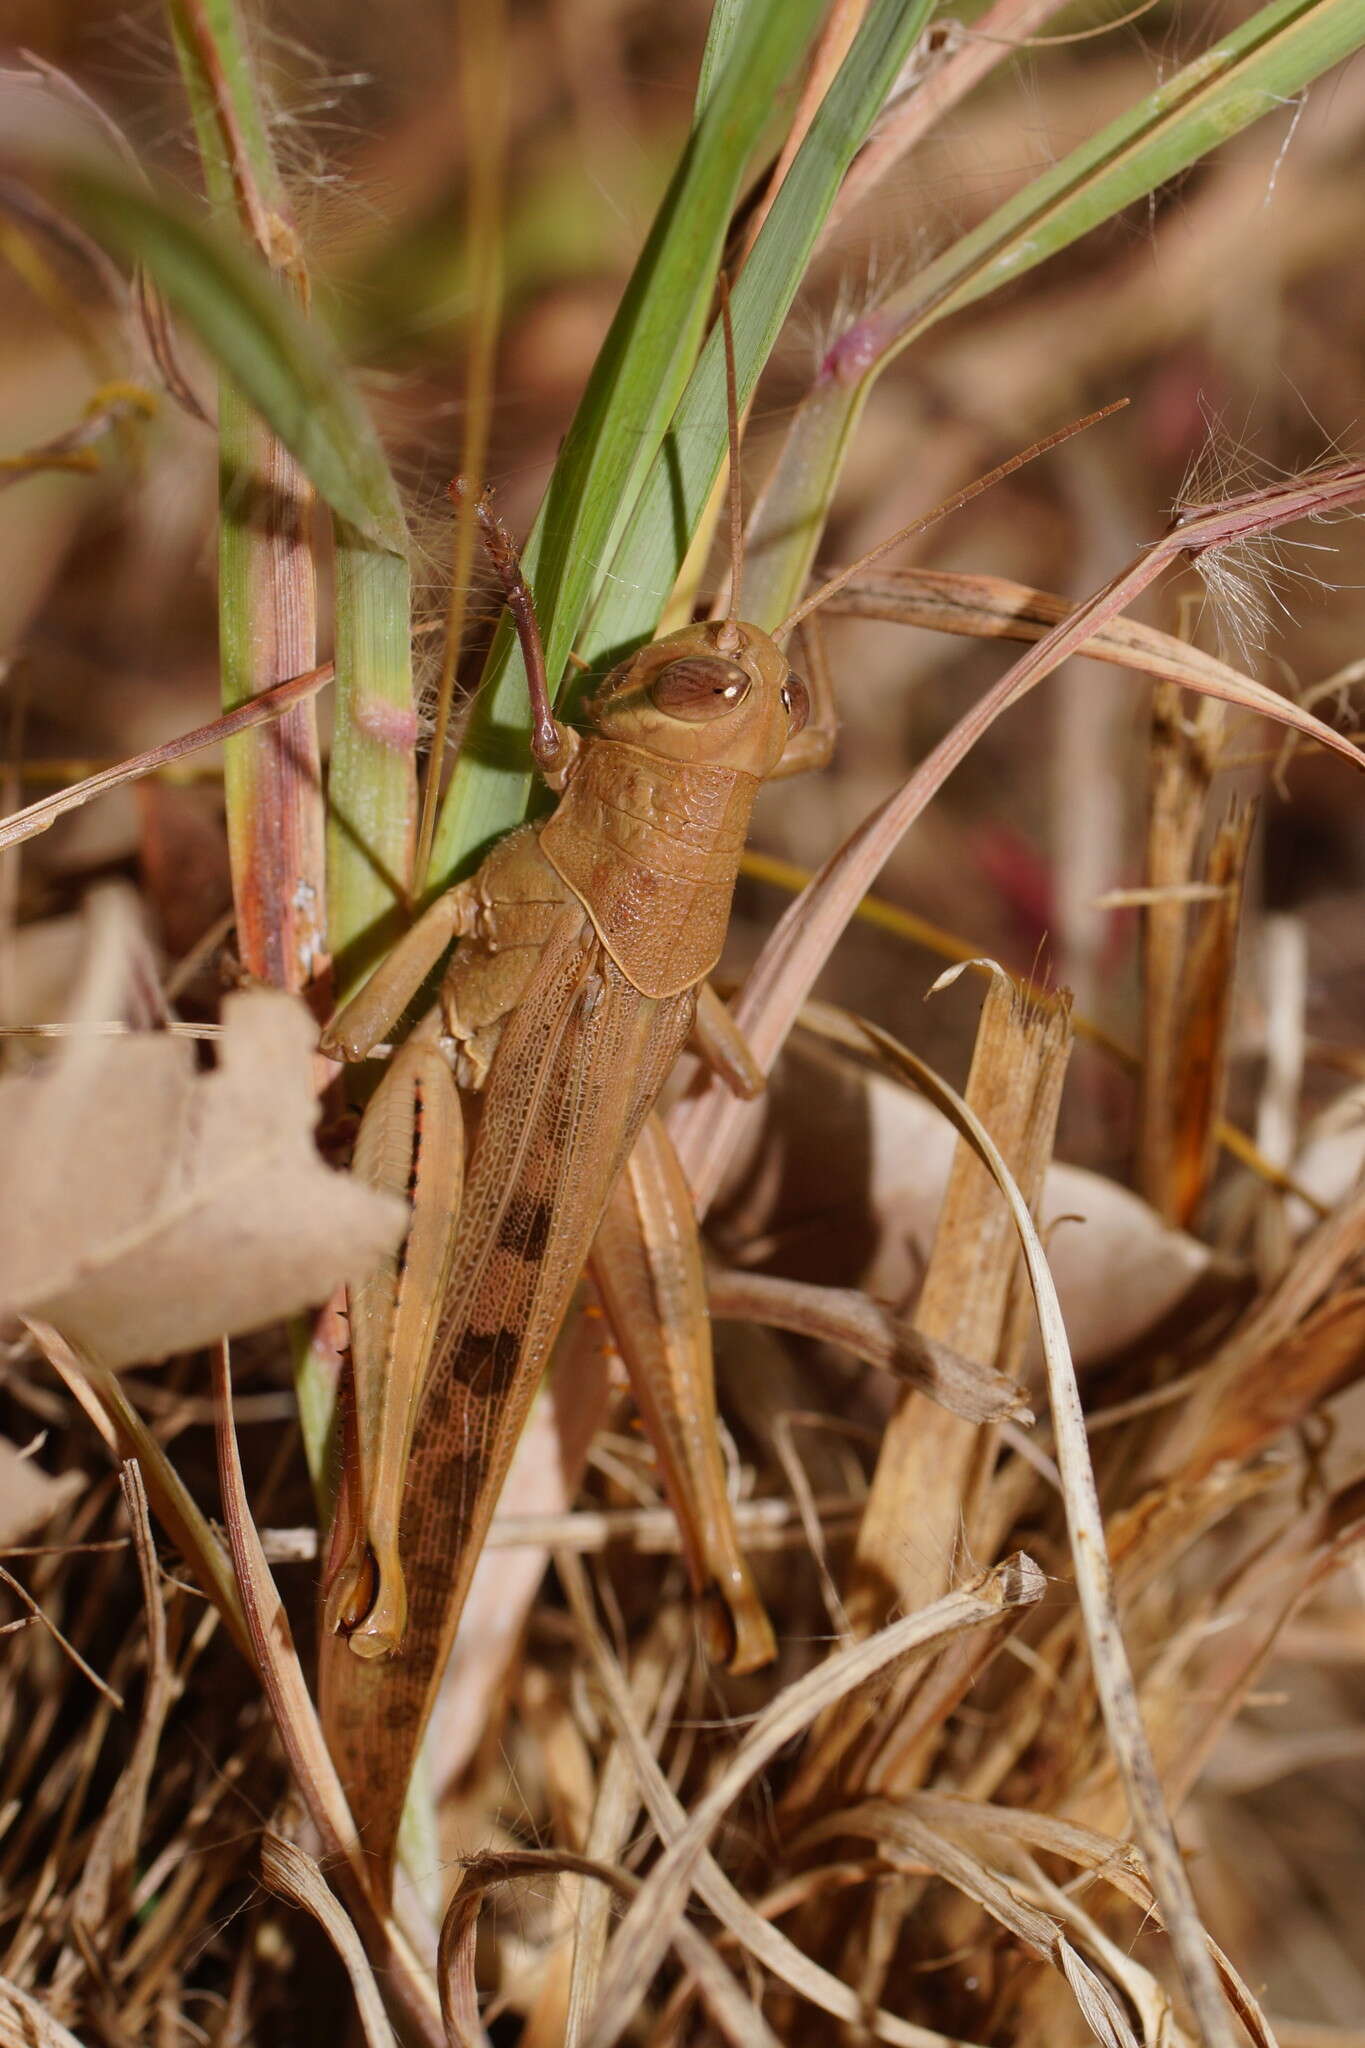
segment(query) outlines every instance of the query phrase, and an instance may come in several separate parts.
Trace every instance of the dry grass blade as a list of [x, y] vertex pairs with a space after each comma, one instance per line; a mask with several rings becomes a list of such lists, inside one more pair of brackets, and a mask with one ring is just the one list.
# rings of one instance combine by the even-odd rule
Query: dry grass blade
[[[109, 1800], [85, 1858], [71, 1916], [78, 1935], [97, 1954], [120, 1929], [131, 1901], [131, 1889], [152, 1778], [167, 1713], [174, 1697], [175, 1681], [169, 1658], [166, 1619], [145, 1487], [136, 1460], [127, 1460], [120, 1469], [119, 1478], [137, 1560], [147, 1632], [147, 1666], [138, 1728], [128, 1760]], [[58, 1965], [57, 1982], [76, 1975], [82, 1966], [78, 1950], [68, 1950]]]
[[[678, 1611], [665, 1609], [637, 1654], [629, 1685], [628, 1704], [633, 1726], [670, 1716], [686, 1673], [686, 1636]], [[628, 1735], [618, 1731], [600, 1771], [585, 1852], [601, 1861], [616, 1861], [627, 1845], [641, 1802]], [[581, 1886], [575, 1912], [573, 1957], [566, 2020], [565, 2048], [579, 2048], [592, 2005], [609, 1934], [610, 1896], [600, 1887]]]
[[1177, 1420], [1159, 1454], [1159, 1469], [1187, 1484], [1211, 1472], [1224, 1457], [1243, 1458], [1309, 1413], [1325, 1392], [1360, 1372], [1358, 1336], [1364, 1307], [1360, 1286], [1352, 1284], [1365, 1227], [1365, 1194], [1356, 1193], [1312, 1230], [1276, 1287], [1255, 1306], [1209, 1361], [1188, 1409]]
[[225, 1522], [257, 1665], [283, 1742], [302, 1794], [325, 1842], [328, 1854], [347, 1863], [356, 1875], [364, 1877], [364, 1856], [336, 1774], [328, 1756], [298, 1660], [288, 1619], [267, 1565], [247, 1499], [233, 1420], [230, 1354], [226, 1340], [214, 1352], [214, 1389], [218, 1407], [217, 1433], [219, 1474]]
[[268, 1830], [261, 1842], [261, 1877], [270, 1891], [315, 1918], [340, 1957], [353, 1988], [362, 2029], [368, 2048], [394, 2048], [395, 2036], [386, 2016], [375, 1978], [355, 1927], [328, 1886], [316, 1861], [293, 1843]]
[[979, 1858], [937, 1834], [933, 1828], [898, 1804], [875, 1799], [835, 1813], [807, 1830], [801, 1840], [808, 1846], [854, 1834], [869, 1834], [889, 1856], [927, 1866], [965, 1896], [976, 1901], [1027, 1949], [1064, 1973], [1101, 2048], [1140, 2048], [1115, 1993], [1070, 1943], [1059, 1920], [1020, 1899], [1001, 1875]]
[[[965, 1552], [973, 1555], [972, 1508], [978, 1462], [993, 1463], [993, 1439], [984, 1448], [972, 1427], [907, 1397], [885, 1431], [859, 1533], [849, 1609], [856, 1628], [865, 1634], [895, 1610], [920, 1606], [946, 1592], [958, 1568], [959, 1532], [965, 1522]], [[927, 1337], [992, 1366], [1007, 1363], [1006, 1326], [1017, 1256], [1010, 1212], [968, 1143], [958, 1142], [915, 1315]], [[1050, 1155], [1070, 1039], [1066, 1009], [1035, 1011], [1022, 1003], [1004, 976], [993, 976], [981, 1014], [965, 1098], [993, 1137], [1035, 1213]], [[907, 1557], [904, 1533], [908, 1504], [912, 1504], [918, 1536]]]
[[915, 1791], [897, 1802], [897, 1809], [919, 1813], [942, 1833], [959, 1833], [974, 1841], [1021, 1843], [1061, 1857], [1099, 1876], [1149, 1912], [1155, 1902], [1140, 1860], [1132, 1845], [1077, 1823], [1026, 1808], [997, 1805], [949, 1793]]
[[[624, 1543], [643, 1555], [678, 1556], [683, 1547], [676, 1517], [669, 1507], [526, 1511], [499, 1511], [492, 1522], [485, 1548], [488, 1553], [565, 1551], [577, 1556], [594, 1555]], [[765, 1496], [732, 1503], [735, 1526], [747, 1546], [758, 1550], [787, 1548], [799, 1534], [803, 1521], [791, 1499]], [[260, 1533], [268, 1563], [312, 1562], [323, 1548], [314, 1527], [265, 1528]], [[814, 1509], [823, 1522], [853, 1523], [857, 1508], [845, 1494], [817, 1498]], [[506, 1562], [497, 1566], [497, 1585], [506, 1587]]]
[[800, 97], [761, 200], [745, 227], [742, 243], [730, 267], [736, 277], [753, 247], [775, 199], [867, 11], [867, 0], [837, 0], [829, 9], [803, 80]]
[[232, 1416], [231, 1369], [226, 1341], [214, 1353], [214, 1393], [218, 1404], [217, 1435], [219, 1474], [226, 1525], [256, 1665], [297, 1786], [329, 1856], [344, 1866], [353, 1882], [353, 1907], [373, 1920], [388, 1980], [416, 2036], [431, 2048], [444, 2048], [444, 2039], [430, 1984], [393, 1920], [373, 1902], [367, 1863], [301, 1669], [288, 1619], [268, 1567], [248, 1502]]
[[[894, 795], [870, 815], [828, 861], [777, 925], [746, 984], [735, 1016], [761, 1066], [767, 1072], [826, 959], [894, 847], [951, 774], [1000, 715], [1129, 606], [1173, 564], [1184, 557], [1195, 559], [1239, 539], [1355, 501], [1365, 493], [1365, 466], [1344, 463], [1324, 472], [1182, 514], [1170, 530], [1019, 659], [950, 730]], [[682, 1164], [704, 1212], [745, 1111], [718, 1083], [674, 1112], [671, 1128]], [[1302, 709], [1259, 684], [1206, 679], [1192, 686], [1308, 734], [1361, 769], [1365, 754]]]
[[[1036, 642], [1070, 617], [1076, 607], [1066, 598], [1000, 576], [912, 567], [898, 570], [873, 569], [862, 573], [829, 601], [831, 614], [858, 616], [976, 639]], [[1103, 624], [1076, 652], [1081, 656], [1195, 690], [1208, 683], [1226, 691], [1261, 689], [1254, 679], [1180, 638], [1124, 616]]]
[[1007, 1199], [1020, 1238], [1037, 1312], [1046, 1365], [1051, 1410], [1077, 1586], [1098, 1691], [1110, 1739], [1175, 1957], [1207, 2048], [1234, 2048], [1231, 2022], [1162, 1793], [1119, 1624], [1103, 1521], [1087, 1440], [1085, 1420], [1060, 1309], [1045, 1254], [1023, 1197], [986, 1131], [963, 1100], [913, 1054], [874, 1026], [863, 1024], [866, 1041], [924, 1090], [970, 1141]]
[[1205, 863], [1205, 878], [1214, 895], [1196, 908], [1183, 971], [1180, 1028], [1173, 1073], [1173, 1123], [1170, 1144], [1169, 1215], [1179, 1225], [1188, 1225], [1197, 1212], [1211, 1175], [1226, 1083], [1237, 936], [1241, 916], [1254, 813], [1247, 805], [1234, 802], [1215, 836]]
[[152, 774], [177, 761], [281, 715], [293, 705], [311, 696], [333, 679], [333, 666], [330, 662], [280, 683], [220, 718], [89, 777], [0, 821], [0, 852], [45, 832], [58, 818], [89, 803], [114, 788]]
[[804, 1731], [822, 1712], [883, 1671], [963, 1631], [996, 1621], [1004, 1610], [1041, 1599], [1046, 1582], [1033, 1561], [1021, 1553], [930, 1607], [891, 1625], [866, 1642], [847, 1648], [785, 1689], [761, 1715], [690, 1814], [684, 1831], [671, 1843], [624, 1920], [609, 1951], [590, 2038], [591, 2048], [614, 2048], [638, 2008], [640, 1995], [660, 1962], [674, 1926], [684, 1912], [699, 1860], [726, 1810], [743, 1789], [788, 1742]]
[[[919, 1812], [944, 1834], [962, 1833], [969, 1841], [987, 1844], [1023, 1845], [1063, 1859], [1103, 1880], [1161, 1925], [1160, 1912], [1142, 1862], [1131, 1845], [1051, 1814], [983, 1803], [948, 1794], [914, 1792], [896, 1802], [895, 1812]], [[1234, 2008], [1259, 2048], [1277, 2048], [1275, 2035], [1250, 1990], [1219, 1947], [1210, 1937], [1209, 1950]], [[1049, 1891], [1049, 1897], [1059, 1903], [1070, 1895]]]
[[1183, 697], [1171, 683], [1163, 683], [1154, 691], [1145, 878], [1155, 895], [1142, 918], [1142, 1062], [1136, 1166], [1138, 1185], [1160, 1214], [1174, 1215], [1172, 1173], [1174, 1068], [1180, 1033], [1181, 985], [1186, 950], [1187, 916], [1176, 893], [1193, 878], [1198, 838], [1225, 724], [1225, 709], [1217, 700], [1207, 700], [1187, 719]]
[[75, 2035], [51, 2015], [38, 2000], [7, 1979], [0, 1979], [0, 2048], [85, 2048]]
[[35, 1342], [117, 1458], [136, 1460], [159, 1521], [173, 1540], [244, 1655], [250, 1656], [249, 1639], [230, 1559], [166, 1453], [111, 1370], [71, 1346], [55, 1328], [31, 1317], [26, 1323]]
[[[486, 2037], [480, 2024], [474, 1964], [477, 1923], [482, 1898], [488, 1889], [525, 1875], [572, 1874], [591, 1880], [628, 1899], [639, 1895], [640, 1879], [599, 1858], [565, 1851], [514, 1851], [473, 1858], [466, 1864], [442, 1926], [437, 1975], [449, 2048], [484, 2048]], [[736, 2048], [780, 2048], [780, 2044], [753, 2001], [743, 1994], [708, 1940], [684, 1921], [672, 1931], [680, 1960], [693, 1979], [721, 2035]]]
[[29, 1592], [4, 1566], [0, 1563], [0, 1582], [5, 1585], [34, 1622], [42, 1626], [73, 1665], [92, 1686], [120, 1713], [124, 1710], [124, 1702], [121, 1696], [87, 1661]]
[[[929, 28], [920, 48], [927, 46], [925, 63], [914, 66], [846, 178], [825, 226], [826, 240], [943, 116], [1016, 48], [1025, 47], [1034, 30], [1064, 6], [1067, 0], [997, 0], [974, 20], [971, 33], [954, 46], [953, 23], [946, 20]], [[946, 48], [936, 53], [931, 39], [942, 35]]]
[[877, 1301], [854, 1290], [822, 1287], [757, 1273], [713, 1270], [708, 1278], [709, 1306], [713, 1319], [754, 1322], [839, 1346], [903, 1381], [952, 1414], [977, 1423], [1010, 1419], [1026, 1424], [1034, 1419], [1018, 1382], [924, 1332]]
[[[881, 2009], [871, 2009], [854, 1989], [812, 1960], [743, 1897], [704, 1848], [694, 1871], [696, 1888], [703, 1900], [757, 1962], [823, 2013], [866, 2029], [874, 2039], [892, 2044], [892, 2048], [972, 2048], [972, 2044], [946, 2036]], [[618, 1733], [625, 1743], [639, 1781], [643, 1802], [661, 1839], [670, 1844], [678, 1841], [688, 1826], [688, 1814], [668, 1782], [638, 1722], [623, 1674], [595, 1621], [586, 1579], [576, 1558], [559, 1553], [555, 1565]], [[586, 2039], [595, 2043], [599, 2014], [594, 2011]]]

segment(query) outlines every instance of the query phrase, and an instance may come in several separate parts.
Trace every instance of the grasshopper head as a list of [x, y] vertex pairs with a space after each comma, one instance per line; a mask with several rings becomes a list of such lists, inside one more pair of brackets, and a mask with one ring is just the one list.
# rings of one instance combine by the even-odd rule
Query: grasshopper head
[[590, 709], [594, 724], [601, 735], [682, 763], [727, 766], [763, 778], [777, 765], [790, 736], [804, 724], [809, 711], [806, 689], [772, 639], [757, 627], [726, 619], [693, 624], [646, 646], [610, 673]]

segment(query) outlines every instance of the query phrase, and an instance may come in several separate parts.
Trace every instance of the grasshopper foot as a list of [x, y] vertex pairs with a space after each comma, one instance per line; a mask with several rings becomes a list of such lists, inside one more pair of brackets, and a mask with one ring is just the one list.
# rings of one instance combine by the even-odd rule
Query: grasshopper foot
[[400, 1654], [406, 1627], [406, 1591], [396, 1560], [382, 1570], [371, 1546], [364, 1544], [357, 1557], [344, 1564], [326, 1598], [325, 1619], [332, 1632], [346, 1636], [351, 1652], [367, 1661], [385, 1661]]
[[699, 1607], [705, 1649], [711, 1662], [723, 1664], [735, 1676], [747, 1675], [770, 1664], [776, 1657], [777, 1647], [770, 1621], [749, 1571], [741, 1565], [730, 1570], [723, 1580], [717, 1576], [704, 1590]]

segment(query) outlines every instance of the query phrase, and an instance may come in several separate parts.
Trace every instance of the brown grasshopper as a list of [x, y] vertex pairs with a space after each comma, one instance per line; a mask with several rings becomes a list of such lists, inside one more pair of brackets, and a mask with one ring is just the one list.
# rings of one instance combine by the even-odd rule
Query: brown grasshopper
[[[533, 757], [560, 801], [551, 816], [500, 841], [477, 872], [431, 906], [326, 1034], [331, 1050], [362, 1059], [390, 1030], [448, 946], [458, 940], [438, 1006], [398, 1055], [368, 1112], [356, 1156], [362, 1174], [407, 1189], [415, 1177], [443, 1181], [443, 1216], [420, 1203], [400, 1258], [351, 1300], [360, 1465], [359, 1497], [336, 1534], [324, 1606], [323, 1705], [330, 1738], [367, 1841], [387, 1863], [402, 1792], [524, 1416], [604, 1216], [625, 1264], [632, 1252], [629, 1206], [670, 1219], [686, 1202], [686, 1186], [652, 1107], [688, 1042], [743, 1094], [762, 1085], [746, 1047], [705, 979], [720, 955], [753, 800], [766, 777], [801, 771], [827, 756], [832, 729], [826, 711], [810, 726], [808, 692], [772, 636], [732, 616], [689, 626], [641, 649], [606, 676], [581, 737], [552, 715], [534, 611], [510, 542], [481, 502], [483, 531], [522, 639], [534, 714]], [[719, 1594], [730, 1623], [711, 1638], [737, 1669], [752, 1669], [772, 1655], [772, 1635], [729, 1521], [710, 1386], [677, 1388], [664, 1373], [650, 1416], [698, 1591]], [[595, 1262], [617, 1322], [631, 1316], [610, 1236]], [[466, 1176], [462, 1171], [461, 1114], [454, 1084], [481, 1100]], [[703, 1288], [697, 1256], [677, 1267], [694, 1290]]]
[[[834, 741], [832, 701], [822, 658], [813, 663], [814, 699], [778, 644], [875, 558], [1065, 436], [1051, 435], [897, 533], [807, 597], [772, 635], [737, 618], [741, 555], [736, 408], [727, 321], [731, 443], [731, 608], [726, 618], [691, 625], [646, 646], [612, 670], [588, 710], [591, 730], [581, 737], [553, 717], [533, 603], [511, 543], [482, 501], [478, 516], [522, 643], [533, 713], [532, 754], [560, 803], [547, 819], [503, 839], [476, 873], [430, 907], [326, 1034], [333, 1050], [362, 1059], [387, 1033], [453, 942], [439, 1005], [402, 1048], [367, 1112], [355, 1163], [368, 1178], [419, 1195], [407, 1241], [394, 1261], [351, 1297], [359, 1488], [344, 1488], [325, 1595], [320, 1665], [324, 1724], [358, 1820], [386, 1878], [407, 1780], [526, 1411], [589, 1254], [677, 1513], [693, 1586], [706, 1599], [711, 1653], [749, 1671], [773, 1655], [772, 1632], [735, 1536], [717, 1435], [703, 1274], [686, 1182], [653, 1105], [687, 1043], [741, 1095], [757, 1094], [763, 1080], [736, 1026], [706, 980], [722, 949], [752, 803], [763, 780], [823, 765]], [[897, 1319], [865, 1302], [788, 1282], [776, 1319], [894, 1368]], [[467, 1176], [458, 1087], [479, 1102]], [[1007, 1413], [1019, 1390], [1004, 1380], [986, 1395]]]

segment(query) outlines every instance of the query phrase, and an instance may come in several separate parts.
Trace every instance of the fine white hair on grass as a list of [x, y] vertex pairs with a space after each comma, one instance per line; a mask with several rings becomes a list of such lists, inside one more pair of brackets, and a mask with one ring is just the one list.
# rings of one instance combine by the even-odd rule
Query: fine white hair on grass
[[840, 268], [832, 299], [823, 306], [801, 297], [789, 317], [787, 333], [795, 344], [795, 354], [808, 366], [811, 376], [817, 375], [860, 320], [877, 311], [890, 298], [910, 284], [936, 251], [936, 244], [925, 232], [902, 237], [894, 246], [883, 239], [869, 243], [860, 262], [850, 258]]
[[350, 176], [350, 162], [357, 145], [369, 139], [371, 131], [359, 116], [360, 97], [373, 82], [368, 72], [334, 70], [316, 49], [265, 21], [264, 10], [256, 10], [246, 24], [256, 82], [271, 148], [308, 246], [318, 256], [338, 233], [342, 216], [360, 210], [377, 220], [383, 216], [378, 197]]
[[[1330, 544], [1290, 538], [1278, 531], [1243, 536], [1197, 553], [1192, 564], [1203, 583], [1221, 657], [1246, 668], [1264, 653], [1275, 611], [1294, 618], [1281, 592], [1288, 583], [1322, 592], [1333, 586], [1300, 558], [1305, 552], [1331, 552]], [[1211, 506], [1290, 475], [1258, 457], [1243, 437], [1233, 434], [1201, 394], [1198, 403], [1208, 431], [1204, 444], [1188, 466], [1173, 509], [1177, 518], [1198, 507]]]

